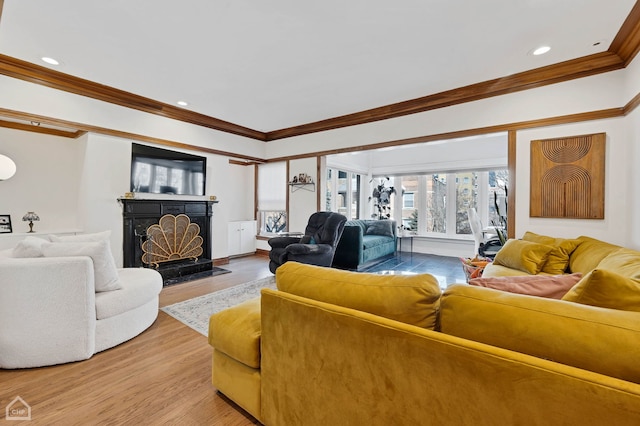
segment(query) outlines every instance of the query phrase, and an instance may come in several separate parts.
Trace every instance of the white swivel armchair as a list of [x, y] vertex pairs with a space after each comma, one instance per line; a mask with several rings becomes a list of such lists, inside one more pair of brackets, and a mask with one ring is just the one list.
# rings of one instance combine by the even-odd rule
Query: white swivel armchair
[[162, 278], [156, 270], [138, 268], [114, 269], [120, 289], [96, 292], [94, 277], [100, 273], [95, 267], [95, 257], [85, 256], [14, 258], [9, 250], [0, 254], [0, 368], [5, 369], [39, 367], [88, 359], [95, 353], [111, 348], [136, 336], [153, 324], [158, 314], [159, 294], [162, 288]]

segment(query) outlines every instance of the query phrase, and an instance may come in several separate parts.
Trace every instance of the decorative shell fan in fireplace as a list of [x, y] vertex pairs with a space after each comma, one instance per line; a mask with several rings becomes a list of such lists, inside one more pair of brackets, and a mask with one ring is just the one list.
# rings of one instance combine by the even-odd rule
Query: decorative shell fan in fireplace
[[153, 265], [157, 268], [160, 263], [185, 259], [197, 260], [202, 255], [203, 251], [202, 247], [203, 239], [200, 235], [200, 229], [197, 224], [191, 223], [190, 218], [186, 215], [182, 214], [175, 216], [168, 214], [160, 218], [159, 223], [150, 226], [147, 230], [147, 240], [143, 242], [142, 247], [143, 254], [142, 259], [143, 263]]

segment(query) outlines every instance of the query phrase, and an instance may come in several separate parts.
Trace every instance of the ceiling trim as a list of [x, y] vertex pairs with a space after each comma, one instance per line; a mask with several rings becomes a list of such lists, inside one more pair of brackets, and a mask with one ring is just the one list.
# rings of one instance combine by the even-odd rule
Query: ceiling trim
[[610, 46], [609, 52], [616, 53], [624, 62], [625, 67], [628, 66], [638, 53], [640, 50], [640, 1], [637, 1]]
[[89, 132], [126, 139], [132, 139], [138, 141], [152, 143], [177, 148], [190, 150], [231, 157], [236, 159], [252, 161], [258, 163], [262, 163], [266, 161], [260, 158], [236, 153], [178, 142], [149, 136], [112, 129], [53, 118], [33, 114], [24, 112], [0, 108], [0, 117], [5, 117], [29, 121], [35, 121], [46, 124], [75, 129], [79, 135]]
[[415, 137], [404, 139], [382, 142], [354, 147], [342, 148], [268, 159], [267, 162], [287, 161], [304, 158], [370, 150], [398, 146], [477, 136], [494, 133], [507, 132], [512, 132], [520, 130], [552, 126], [604, 119], [622, 117], [627, 115], [640, 104], [640, 92], [624, 107], [613, 108], [546, 118], [468, 129]]
[[37, 133], [76, 139], [81, 136], [87, 132], [79, 131], [69, 131], [44, 127], [40, 127], [38, 121], [38, 124], [28, 124], [9, 121], [3, 120], [0, 119], [0, 127], [20, 130]]
[[[181, 121], [262, 141], [269, 141], [383, 120], [520, 91], [625, 68], [640, 51], [640, 1], [637, 1], [618, 32], [608, 51], [516, 74], [414, 99], [328, 119], [273, 131], [263, 132], [174, 106], [118, 89], [66, 74], [38, 65], [0, 54], [0, 74], [49, 87]], [[3, 0], [0, 0], [0, 19], [2, 15]]]
[[328, 130], [378, 121], [431, 110], [543, 86], [624, 68], [624, 63], [618, 55], [610, 52], [603, 52], [540, 68], [439, 93], [338, 117], [266, 133], [268, 141]]
[[[0, 108], [0, 116], [29, 121], [34, 121], [64, 127], [80, 129], [74, 132], [68, 132], [79, 136], [91, 132], [123, 138], [128, 138], [158, 144], [231, 157], [228, 163], [240, 165], [255, 165], [268, 162], [286, 161], [290, 160], [336, 154], [369, 150], [389, 147], [467, 137], [502, 132], [514, 132], [518, 130], [551, 126], [626, 116], [640, 106], [640, 93], [638, 93], [623, 107], [552, 117], [456, 131], [364, 145], [275, 158], [267, 160], [255, 157], [207, 148], [203, 147], [105, 128], [77, 123], [38, 115]], [[31, 131], [33, 129], [20, 129]]]
[[57, 71], [12, 57], [0, 54], [0, 74], [60, 90], [146, 112], [225, 132], [260, 140], [266, 139], [264, 133], [212, 117], [131, 93]]

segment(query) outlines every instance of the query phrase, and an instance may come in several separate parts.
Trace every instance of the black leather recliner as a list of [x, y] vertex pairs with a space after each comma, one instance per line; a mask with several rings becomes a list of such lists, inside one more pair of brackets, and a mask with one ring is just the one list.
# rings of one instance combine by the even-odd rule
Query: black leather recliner
[[344, 228], [347, 218], [339, 213], [329, 212], [315, 212], [310, 217], [303, 237], [275, 237], [268, 240], [268, 244], [271, 246], [269, 267], [271, 272], [275, 273], [278, 267], [288, 261], [293, 261], [320, 266], [331, 266], [337, 245]]

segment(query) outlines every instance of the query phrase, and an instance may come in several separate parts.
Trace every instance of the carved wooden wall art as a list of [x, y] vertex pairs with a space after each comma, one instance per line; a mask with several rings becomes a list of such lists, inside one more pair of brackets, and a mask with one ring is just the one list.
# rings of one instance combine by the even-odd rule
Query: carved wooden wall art
[[553, 139], [535, 140], [531, 142], [530, 217], [560, 218], [604, 219], [604, 193], [606, 133], [593, 134]]

